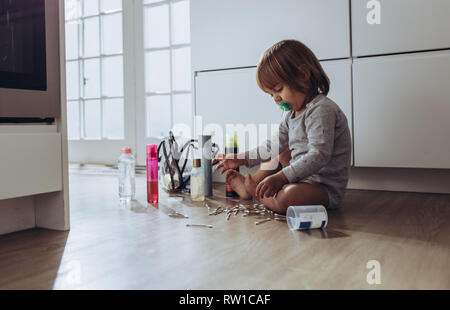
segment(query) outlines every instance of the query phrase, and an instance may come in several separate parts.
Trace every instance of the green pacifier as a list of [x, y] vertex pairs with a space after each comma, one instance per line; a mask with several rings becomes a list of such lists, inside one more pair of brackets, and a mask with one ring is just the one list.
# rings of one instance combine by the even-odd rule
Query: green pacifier
[[279, 107], [283, 110], [286, 111], [290, 111], [292, 109], [292, 105], [288, 102], [286, 101], [282, 101], [279, 103]]

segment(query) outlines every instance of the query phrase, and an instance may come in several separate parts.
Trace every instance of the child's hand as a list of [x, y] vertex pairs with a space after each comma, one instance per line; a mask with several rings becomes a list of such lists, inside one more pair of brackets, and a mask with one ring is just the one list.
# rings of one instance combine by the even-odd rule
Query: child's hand
[[219, 154], [213, 159], [212, 164], [219, 162], [220, 162], [215, 169], [215, 171], [216, 171], [223, 167], [221, 174], [225, 173], [227, 170], [232, 169], [238, 168], [239, 166], [247, 164], [247, 160], [242, 158], [238, 158], [238, 155], [239, 154], [229, 154], [225, 155], [223, 154]]
[[256, 197], [261, 198], [259, 199], [273, 197], [285, 184], [289, 183], [289, 182], [286, 177], [282, 171], [267, 177], [257, 185], [255, 193]]

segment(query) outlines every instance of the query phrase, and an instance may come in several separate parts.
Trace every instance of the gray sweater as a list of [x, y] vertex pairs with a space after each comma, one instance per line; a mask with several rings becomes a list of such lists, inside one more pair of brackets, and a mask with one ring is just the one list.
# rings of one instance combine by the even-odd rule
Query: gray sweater
[[307, 104], [304, 112], [296, 117], [293, 111], [287, 112], [280, 125], [278, 133], [265, 143], [257, 148], [247, 152], [248, 166], [252, 167], [282, 152], [288, 148], [292, 151], [290, 165], [282, 169], [290, 183], [309, 182], [317, 182], [322, 184], [328, 193], [329, 199], [328, 208], [338, 208], [344, 196], [348, 181], [351, 156], [351, 138], [346, 117], [337, 104], [326, 96], [320, 94]]

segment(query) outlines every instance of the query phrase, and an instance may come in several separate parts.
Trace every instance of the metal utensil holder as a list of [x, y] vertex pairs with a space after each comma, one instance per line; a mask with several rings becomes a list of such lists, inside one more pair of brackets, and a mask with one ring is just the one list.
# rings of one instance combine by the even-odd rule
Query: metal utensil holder
[[[190, 180], [190, 174], [184, 176], [189, 158], [190, 150], [198, 151], [199, 147], [199, 143], [198, 139], [191, 139], [184, 143], [180, 149], [172, 130], [167, 137], [162, 141], [161, 141], [157, 148], [158, 156], [158, 160], [160, 173], [163, 177], [168, 174], [170, 177], [169, 187], [164, 184], [165, 189], [169, 192], [178, 192], [185, 189]], [[219, 149], [218, 145], [212, 142], [211, 146], [212, 150], [211, 151], [212, 156], [216, 155]]]

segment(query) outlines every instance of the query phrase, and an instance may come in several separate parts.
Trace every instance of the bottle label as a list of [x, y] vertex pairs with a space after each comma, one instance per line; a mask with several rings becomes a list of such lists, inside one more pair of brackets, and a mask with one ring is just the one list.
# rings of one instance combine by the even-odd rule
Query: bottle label
[[148, 159], [147, 162], [147, 181], [151, 182], [153, 181], [157, 181], [158, 179], [158, 170], [157, 165], [154, 165], [154, 160]]
[[318, 212], [314, 213], [301, 213], [299, 216], [298, 229], [307, 229], [320, 228], [325, 227], [326, 223], [327, 223], [327, 219], [324, 213], [321, 213]]
[[225, 147], [225, 154], [237, 154], [238, 152], [238, 148], [236, 147]]

